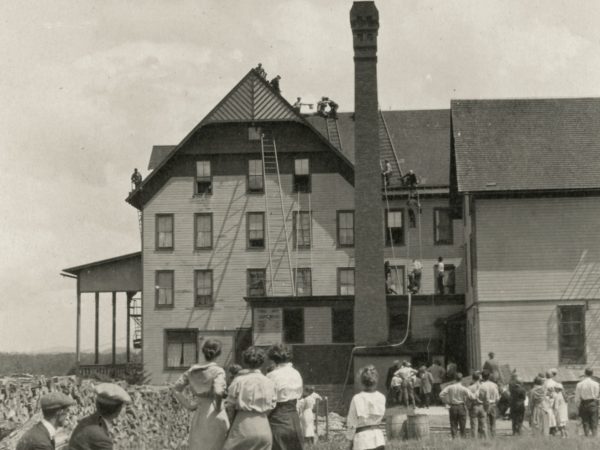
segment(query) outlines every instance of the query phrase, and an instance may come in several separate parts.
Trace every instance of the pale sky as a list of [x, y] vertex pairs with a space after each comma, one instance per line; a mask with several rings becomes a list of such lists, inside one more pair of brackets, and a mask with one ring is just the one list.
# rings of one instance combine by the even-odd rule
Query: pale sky
[[[75, 281], [58, 276], [61, 269], [140, 250], [136, 209], [125, 203], [132, 168], [138, 167], [144, 176], [153, 144], [177, 144], [206, 113], [260, 60], [271, 78], [280, 73], [282, 93], [292, 103], [298, 95], [311, 102], [324, 95], [334, 98], [344, 111], [353, 110], [353, 64], [349, 12], [352, 0], [154, 0], [84, 0], [22, 1], [0, 1], [0, 170], [0, 252], [0, 286], [5, 294], [0, 302], [0, 351], [31, 351], [75, 346]], [[382, 109], [448, 108], [452, 98], [577, 97], [600, 96], [600, 3], [596, 0], [496, 0], [379, 0], [379, 100]], [[84, 302], [83, 348], [93, 347], [92, 298]], [[109, 346], [110, 328], [108, 296], [104, 302], [101, 347]], [[119, 337], [124, 335], [123, 311], [119, 310]]]

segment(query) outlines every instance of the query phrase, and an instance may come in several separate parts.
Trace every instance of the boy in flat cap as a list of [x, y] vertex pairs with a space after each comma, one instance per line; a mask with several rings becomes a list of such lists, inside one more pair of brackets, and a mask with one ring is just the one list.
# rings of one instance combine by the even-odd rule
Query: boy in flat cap
[[112, 428], [112, 421], [117, 418], [121, 411], [124, 404], [132, 402], [128, 393], [118, 385], [110, 383], [102, 383], [95, 387], [96, 395], [96, 412], [80, 421], [73, 432], [69, 442], [69, 450], [88, 450], [113, 449], [113, 441], [109, 430]]
[[55, 450], [55, 435], [58, 428], [65, 425], [68, 409], [71, 406], [76, 402], [70, 397], [60, 392], [52, 392], [42, 397], [40, 403], [43, 415], [43, 419], [26, 432], [17, 444], [16, 450]]

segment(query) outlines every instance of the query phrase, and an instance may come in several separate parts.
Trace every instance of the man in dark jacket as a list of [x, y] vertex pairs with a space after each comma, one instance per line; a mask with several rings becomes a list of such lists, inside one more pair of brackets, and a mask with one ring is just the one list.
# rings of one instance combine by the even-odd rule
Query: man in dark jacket
[[43, 419], [26, 432], [17, 444], [16, 450], [55, 450], [55, 436], [57, 428], [61, 427], [65, 425], [68, 409], [71, 406], [76, 402], [70, 397], [60, 392], [51, 392], [41, 398], [40, 404], [42, 409]]
[[96, 413], [86, 417], [79, 422], [72, 434], [69, 443], [69, 450], [90, 450], [113, 449], [113, 442], [110, 431], [112, 427], [113, 420], [117, 418], [121, 411], [124, 404], [132, 402], [127, 392], [118, 385], [109, 383], [104, 383], [96, 386]]
[[527, 392], [520, 379], [515, 375], [512, 379], [509, 385], [510, 399], [510, 415], [512, 423], [512, 429], [513, 435], [520, 435], [524, 419], [525, 409], [525, 401], [527, 394]]

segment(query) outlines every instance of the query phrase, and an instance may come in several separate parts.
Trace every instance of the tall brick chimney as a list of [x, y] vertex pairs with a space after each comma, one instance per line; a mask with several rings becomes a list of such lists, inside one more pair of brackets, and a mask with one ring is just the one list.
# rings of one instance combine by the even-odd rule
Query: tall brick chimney
[[351, 9], [350, 16], [353, 39], [355, 70], [355, 308], [355, 341], [357, 345], [372, 345], [388, 339], [388, 327], [384, 272], [383, 233], [382, 186], [379, 150], [377, 78], [377, 39], [379, 24], [378, 11], [373, 1], [355, 1]]

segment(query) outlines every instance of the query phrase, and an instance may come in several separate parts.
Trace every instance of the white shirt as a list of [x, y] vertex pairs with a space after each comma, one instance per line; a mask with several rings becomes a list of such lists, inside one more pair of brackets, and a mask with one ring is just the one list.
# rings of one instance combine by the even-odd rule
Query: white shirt
[[443, 262], [439, 262], [438, 261], [437, 266], [438, 275], [443, 274], [445, 269], [444, 268], [444, 264]]
[[54, 441], [55, 437], [57, 431], [55, 427], [49, 422], [44, 419], [42, 419], [41, 422], [43, 425], [47, 430], [50, 436], [50, 439]]
[[363, 431], [359, 433], [355, 433], [356, 429], [361, 427], [380, 424], [385, 414], [385, 396], [376, 390], [375, 392], [361, 392], [355, 395], [352, 400], [350, 406], [346, 424], [348, 429], [347, 433], [347, 437], [353, 440], [353, 450], [363, 450], [376, 448], [380, 446], [385, 446], [385, 439], [382, 430], [378, 429], [371, 429]]
[[575, 401], [577, 405], [583, 400], [599, 399], [600, 393], [600, 385], [595, 381], [589, 377], [587, 377], [578, 383], [576, 387], [575, 396]]
[[415, 270], [422, 270], [422, 265], [420, 261], [416, 260], [412, 263], [412, 269]]
[[303, 393], [303, 383], [301, 375], [297, 370], [293, 368], [292, 363], [284, 363], [278, 365], [275, 369], [266, 375], [275, 385], [278, 403], [293, 400], [297, 400], [301, 398]]

